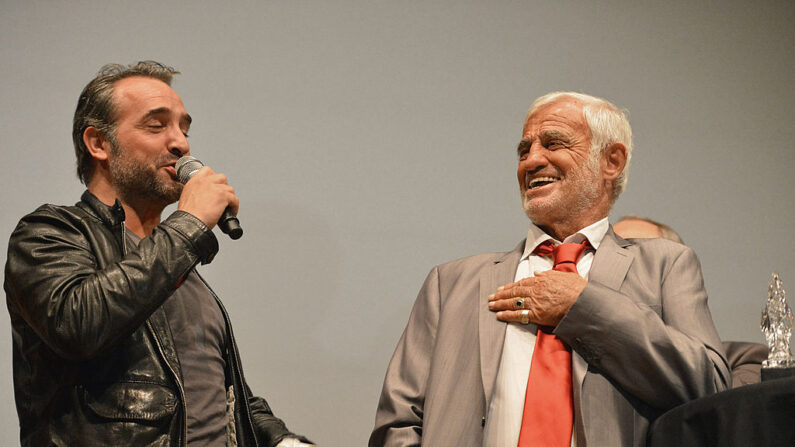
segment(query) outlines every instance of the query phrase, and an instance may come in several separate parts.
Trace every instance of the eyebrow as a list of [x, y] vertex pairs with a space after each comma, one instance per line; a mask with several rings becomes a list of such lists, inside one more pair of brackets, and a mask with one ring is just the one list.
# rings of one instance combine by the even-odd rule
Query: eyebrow
[[519, 143], [517, 147], [517, 155], [520, 156], [524, 152], [529, 150], [532, 144], [532, 140], [530, 139], [522, 139]]
[[[170, 109], [166, 107], [156, 108], [151, 110], [146, 113], [142, 119], [142, 121], [147, 119], [153, 116], [163, 114], [168, 114], [170, 111]], [[186, 113], [181, 118], [181, 122], [186, 122], [189, 126], [192, 122], [192, 117]]]
[[[543, 141], [556, 140], [561, 140], [565, 142], [570, 142], [569, 137], [563, 133], [553, 130], [546, 130], [541, 132], [538, 136], [539, 139]], [[519, 143], [517, 147], [517, 155], [520, 156], [525, 152], [529, 150], [533, 143], [533, 138], [523, 138]]]
[[568, 141], [569, 139], [566, 135], [560, 132], [552, 130], [547, 130], [549, 131], [542, 131], [540, 137], [545, 140], [557, 139], [561, 140]]

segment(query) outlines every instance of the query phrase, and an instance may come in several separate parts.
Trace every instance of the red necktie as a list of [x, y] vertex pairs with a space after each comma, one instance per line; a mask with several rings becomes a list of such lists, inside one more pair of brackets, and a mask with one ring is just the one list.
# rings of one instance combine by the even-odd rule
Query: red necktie
[[[529, 374], [518, 447], [567, 447], [571, 445], [573, 418], [572, 383], [571, 378], [571, 353], [569, 348], [547, 328], [539, 326]], [[590, 245], [587, 239], [580, 244], [566, 243], [554, 246], [551, 241], [546, 241], [535, 249], [534, 254], [544, 257], [553, 257], [553, 270], [577, 273], [576, 263]]]

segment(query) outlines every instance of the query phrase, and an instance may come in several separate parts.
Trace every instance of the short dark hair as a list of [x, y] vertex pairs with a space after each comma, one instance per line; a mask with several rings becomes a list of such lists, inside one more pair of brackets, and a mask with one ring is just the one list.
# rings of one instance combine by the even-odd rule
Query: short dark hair
[[115, 138], [117, 115], [113, 96], [115, 83], [121, 79], [138, 76], [153, 78], [170, 85], [173, 76], [180, 73], [173, 68], [154, 61], [141, 61], [133, 65], [109, 64], [102, 66], [95, 78], [88, 83], [80, 95], [74, 115], [72, 135], [77, 161], [77, 176], [87, 186], [93, 174], [93, 166], [91, 162], [91, 156], [83, 140], [83, 134], [88, 127], [95, 127], [104, 137], [114, 142]]

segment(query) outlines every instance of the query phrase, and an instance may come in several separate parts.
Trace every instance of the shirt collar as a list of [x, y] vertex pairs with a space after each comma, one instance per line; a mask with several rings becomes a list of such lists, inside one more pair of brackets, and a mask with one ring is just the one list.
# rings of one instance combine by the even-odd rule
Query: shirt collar
[[[568, 243], [579, 243], [586, 239], [588, 240], [595, 250], [598, 249], [609, 227], [608, 218], [606, 217], [582, 229], [566, 238], [563, 242]], [[550, 239], [556, 244], [562, 243], [547, 234], [533, 223], [531, 223], [527, 236], [524, 251], [520, 260], [528, 259], [537, 246]]]

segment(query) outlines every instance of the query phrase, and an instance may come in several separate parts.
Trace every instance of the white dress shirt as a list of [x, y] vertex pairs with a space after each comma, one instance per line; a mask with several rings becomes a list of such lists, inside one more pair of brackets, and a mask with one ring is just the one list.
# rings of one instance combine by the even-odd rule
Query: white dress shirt
[[[537, 326], [533, 324], [524, 325], [517, 323], [508, 323], [496, 383], [489, 408], [484, 435], [483, 447], [513, 447], [517, 445], [521, 426], [527, 383], [536, 337]], [[523, 254], [516, 272], [515, 281], [528, 277], [534, 276], [534, 272], [551, 270], [553, 266], [553, 259], [532, 254], [536, 247], [547, 240], [553, 240], [556, 245], [560, 243], [531, 223], [528, 233]], [[563, 243], [580, 243], [587, 238], [594, 249], [598, 248], [609, 227], [608, 219], [605, 218], [584, 228], [565, 239]], [[576, 352], [572, 352], [572, 383], [573, 391], [575, 427], [581, 418], [579, 406], [579, 396], [581, 387], [587, 368], [587, 363]], [[587, 279], [594, 256], [594, 251], [588, 250], [576, 264], [579, 275]], [[572, 432], [572, 446], [576, 447], [576, 438]]]

